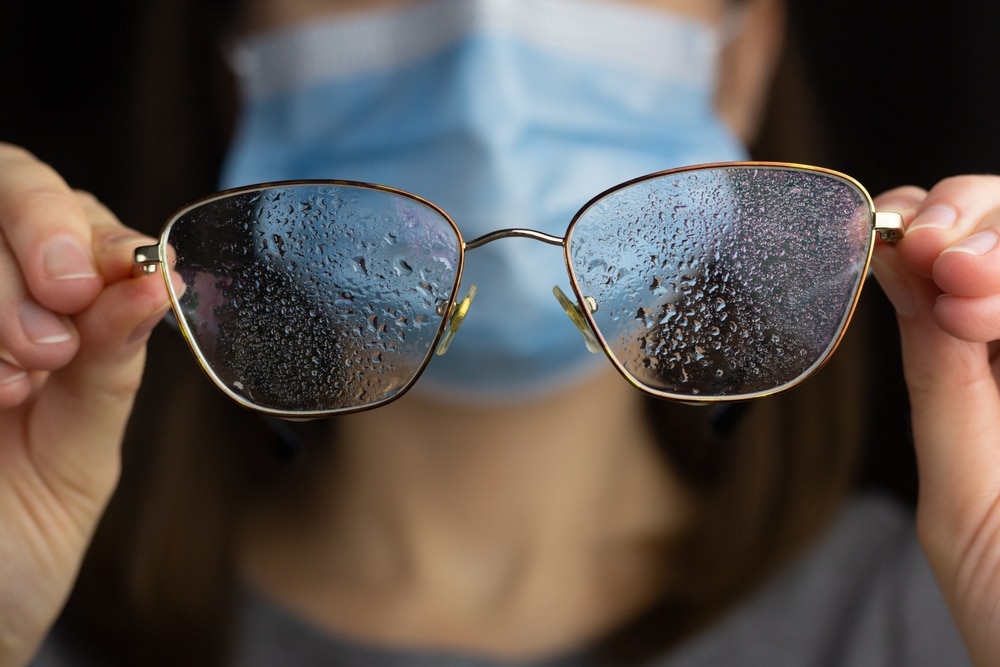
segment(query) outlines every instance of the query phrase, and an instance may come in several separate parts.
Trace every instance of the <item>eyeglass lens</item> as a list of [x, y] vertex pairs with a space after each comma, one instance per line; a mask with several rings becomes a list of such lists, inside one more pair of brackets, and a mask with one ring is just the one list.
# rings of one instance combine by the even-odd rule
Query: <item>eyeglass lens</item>
[[[825, 171], [769, 165], [727, 165], [668, 172], [627, 183], [594, 200], [574, 218], [564, 243], [575, 291], [611, 359], [632, 382], [660, 396], [696, 399], [761, 396], [798, 381], [821, 365], [836, 346], [849, 319], [866, 272], [874, 235], [870, 198], [854, 181]], [[184, 292], [174, 295], [182, 326], [206, 371], [239, 401], [274, 411], [299, 414], [368, 408], [392, 399], [411, 385], [429, 359], [440, 336], [461, 275], [463, 243], [456, 227], [443, 212], [421, 199], [380, 186], [341, 183], [280, 184], [221, 194], [186, 208], [168, 224], [164, 238], [176, 254], [174, 269], [183, 279]]]
[[221, 196], [190, 207], [173, 221], [165, 237], [176, 254], [174, 269], [183, 279], [185, 291], [176, 296], [182, 324], [206, 370], [232, 393], [256, 406], [286, 412], [328, 411], [378, 405], [406, 389], [430, 357], [461, 269], [461, 243], [454, 225], [426, 203], [394, 192], [352, 185], [301, 185], [264, 188]]
[[761, 395], [791, 383], [821, 364], [837, 343], [848, 320], [865, 274], [873, 235], [869, 197], [855, 184], [832, 174], [795, 168], [731, 166], [680, 172], [651, 178], [617, 189], [580, 212], [567, 240], [568, 256], [580, 296], [598, 307], [590, 316], [616, 363], [633, 381], [664, 395], [692, 398]]

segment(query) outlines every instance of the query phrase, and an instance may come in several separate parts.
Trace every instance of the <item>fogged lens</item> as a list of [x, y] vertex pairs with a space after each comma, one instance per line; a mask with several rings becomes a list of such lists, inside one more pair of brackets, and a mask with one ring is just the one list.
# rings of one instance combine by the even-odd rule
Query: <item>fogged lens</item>
[[225, 193], [185, 209], [169, 223], [166, 239], [176, 253], [175, 271], [184, 279], [185, 291], [176, 296], [185, 333], [206, 369], [227, 392], [245, 404], [278, 412], [303, 414], [370, 407], [391, 399], [413, 382], [430, 356], [460, 275], [461, 253], [457, 229], [440, 211], [403, 193], [349, 184], [307, 184], [299, 183]]
[[868, 196], [855, 183], [834, 174], [791, 167], [741, 166], [703, 168], [656, 176], [624, 186], [591, 203], [578, 217], [566, 243], [578, 295], [597, 302], [591, 319], [618, 367], [635, 382], [662, 394], [677, 397], [746, 397], [765, 394], [802, 379], [821, 365], [836, 346], [853, 309], [866, 269], [873, 236], [872, 208]]

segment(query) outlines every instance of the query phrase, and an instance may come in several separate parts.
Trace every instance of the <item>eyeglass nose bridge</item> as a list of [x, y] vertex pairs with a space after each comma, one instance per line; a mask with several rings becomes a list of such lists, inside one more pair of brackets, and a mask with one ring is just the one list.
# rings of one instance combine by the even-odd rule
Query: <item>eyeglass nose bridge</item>
[[[466, 250], [476, 249], [494, 241], [507, 238], [526, 238], [561, 247], [565, 245], [565, 238], [536, 230], [521, 228], [510, 228], [497, 230], [471, 240], [465, 246]], [[603, 347], [591, 329], [582, 310], [583, 306], [570, 300], [558, 286], [553, 286], [553, 293], [568, 316], [583, 336], [587, 349], [593, 353], [603, 352]], [[467, 312], [469, 303], [475, 294], [475, 285], [471, 285], [469, 292], [453, 313], [436, 354], [441, 355], [445, 353]], [[590, 298], [585, 301], [585, 306], [591, 312], [597, 311], [597, 302]]]

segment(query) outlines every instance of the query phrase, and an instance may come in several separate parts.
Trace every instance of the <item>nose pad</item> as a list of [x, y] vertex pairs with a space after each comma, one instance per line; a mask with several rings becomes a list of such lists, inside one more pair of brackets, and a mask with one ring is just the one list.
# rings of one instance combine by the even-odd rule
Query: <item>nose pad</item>
[[[590, 328], [581, 310], [581, 306], [571, 301], [562, 291], [558, 286], [553, 286], [553, 293], [571, 320], [582, 334], [588, 350], [593, 353], [599, 353], [604, 350], [601, 345]], [[596, 311], [597, 305], [594, 300], [589, 298], [585, 300], [588, 308], [592, 312]]]
[[476, 294], [477, 288], [475, 284], [471, 284], [465, 296], [453, 309], [448, 321], [448, 325], [442, 336], [442, 337], [434, 354], [440, 356], [445, 354], [453, 341], [454, 337], [465, 318], [469, 309], [470, 305]]

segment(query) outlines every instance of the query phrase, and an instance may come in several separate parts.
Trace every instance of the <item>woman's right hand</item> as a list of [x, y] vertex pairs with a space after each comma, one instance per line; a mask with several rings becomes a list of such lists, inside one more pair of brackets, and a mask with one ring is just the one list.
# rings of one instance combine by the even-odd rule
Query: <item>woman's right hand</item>
[[28, 662], [65, 602], [94, 529], [118, 479], [121, 441], [144, 364], [145, 340], [168, 306], [161, 279], [133, 278], [132, 254], [135, 247], [153, 241], [124, 226], [90, 194], [72, 191], [52, 169], [18, 147], [0, 144], [0, 666], [19, 665]]

